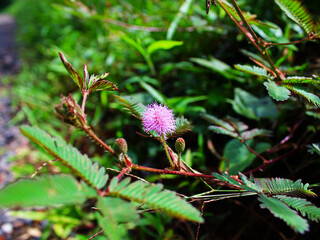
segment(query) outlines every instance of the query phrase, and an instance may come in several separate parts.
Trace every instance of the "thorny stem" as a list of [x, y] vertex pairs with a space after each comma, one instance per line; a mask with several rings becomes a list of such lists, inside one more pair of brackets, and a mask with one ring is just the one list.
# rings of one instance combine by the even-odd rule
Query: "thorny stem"
[[[234, 0], [233, 1], [235, 4], [236, 8], [235, 8], [238, 14], [247, 28], [243, 27], [232, 15], [225, 7], [221, 1], [217, 0], [222, 8], [224, 9], [231, 19], [244, 34], [249, 40], [257, 48], [260, 53], [268, 62], [272, 68], [278, 80], [281, 81], [281, 78], [274, 64], [269, 55], [265, 46], [261, 44], [259, 39], [255, 34], [248, 22], [245, 19], [242, 13], [242, 12]], [[249, 31], [247, 29], [248, 27]], [[249, 32], [252, 31], [252, 33]]]
[[155, 173], [166, 174], [180, 175], [184, 176], [188, 176], [200, 178], [209, 178], [214, 179], [216, 178], [212, 175], [199, 174], [190, 172], [185, 172], [170, 170], [157, 169], [143, 166], [132, 164], [132, 169], [143, 171], [151, 172]]
[[174, 169], [175, 167], [175, 165], [173, 163], [167, 148], [167, 146], [164, 136], [164, 134], [161, 139], [162, 141], [163, 146], [165, 150], [167, 157], [170, 163], [171, 168]]
[[82, 91], [83, 97], [81, 109], [84, 114], [85, 112], [85, 106], [87, 98], [87, 97], [89, 94], [90, 93], [86, 90], [84, 90]]
[[247, 27], [247, 28], [251, 35], [254, 39], [250, 40], [253, 42], [254, 40], [259, 44], [260, 44], [260, 40], [257, 36], [255, 32], [253, 30], [250, 25], [247, 21], [243, 15], [241, 10], [235, 0], [233, 0], [234, 5], [236, 10], [242, 21]]
[[[209, 179], [214, 180], [216, 184], [224, 186], [229, 186], [230, 188], [234, 188], [235, 186], [230, 185], [223, 182], [217, 179], [212, 175], [208, 175], [200, 173], [188, 172], [169, 170], [158, 169], [137, 165], [133, 164], [127, 157], [128, 156], [124, 155], [125, 161], [126, 159], [127, 168], [132, 169], [162, 174], [169, 174], [187, 176], [198, 178], [204, 182], [211, 190], [213, 188], [205, 181], [201, 178], [205, 178]], [[104, 148], [112, 155], [117, 158], [117, 155], [111, 147], [106, 144], [91, 130], [89, 126], [84, 126], [83, 129], [88, 135], [100, 145]], [[170, 156], [167, 146], [163, 140], [167, 156]], [[173, 163], [170, 157], [169, 159], [170, 163], [174, 169], [174, 167]], [[105, 194], [107, 190], [102, 192], [99, 194]], [[123, 173], [125, 174], [127, 171]]]
[[241, 142], [245, 145], [247, 149], [258, 157], [263, 160], [264, 163], [268, 162], [270, 160], [268, 160], [261, 155], [259, 154], [253, 149], [248, 145], [246, 144], [245, 140], [241, 140]]
[[83, 129], [87, 134], [91, 136], [92, 140], [93, 139], [100, 145], [104, 148], [112, 155], [115, 157], [117, 157], [117, 156], [113, 149], [105, 143], [93, 132], [89, 126], [84, 126]]

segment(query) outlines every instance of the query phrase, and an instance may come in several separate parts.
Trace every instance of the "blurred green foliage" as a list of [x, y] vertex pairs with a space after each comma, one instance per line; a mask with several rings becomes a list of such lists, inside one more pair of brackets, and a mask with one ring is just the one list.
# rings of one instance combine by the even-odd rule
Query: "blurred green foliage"
[[[81, 97], [75, 84], [69, 77], [59, 59], [58, 52], [63, 52], [80, 74], [85, 62], [91, 73], [99, 74], [110, 72], [108, 79], [116, 83], [119, 90], [116, 94], [132, 96], [135, 100], [146, 105], [154, 101], [166, 103], [173, 110], [177, 117], [184, 116], [191, 120], [195, 127], [192, 131], [184, 136], [187, 149], [183, 157], [193, 168], [209, 173], [218, 169], [229, 170], [233, 174], [261, 164], [260, 160], [237, 140], [233, 140], [226, 136], [213, 134], [208, 128], [209, 123], [199, 116], [202, 112], [223, 118], [229, 116], [240, 119], [252, 128], [264, 128], [272, 131], [272, 135], [254, 143], [250, 140], [246, 143], [260, 154], [266, 153], [274, 157], [289, 151], [299, 145], [303, 146], [319, 140], [319, 110], [296, 95], [286, 102], [276, 102], [269, 97], [260, 77], [254, 77], [232, 66], [250, 63], [249, 58], [258, 54], [228, 18], [222, 9], [212, 6], [208, 16], [205, 12], [205, 1], [181, 0], [174, 1], [170, 0], [86, 0], [76, 1], [54, 0], [16, 0], [6, 11], [14, 15], [18, 24], [17, 32], [21, 69], [18, 75], [8, 79], [12, 85], [14, 105], [17, 113], [12, 120], [12, 124], [19, 124], [26, 121], [53, 134], [62, 136], [105, 166], [109, 166], [108, 158], [100, 148], [93, 145], [80, 133], [67, 126], [54, 117], [54, 106], [59, 103], [60, 96], [72, 92], [75, 99], [80, 101]], [[125, 137], [129, 145], [129, 154], [138, 164], [164, 168], [165, 161], [157, 161], [165, 157], [159, 144], [139, 137], [135, 132], [141, 132], [141, 123], [123, 111], [123, 107], [109, 92], [100, 92], [89, 96], [86, 108], [88, 121], [101, 138], [112, 144], [115, 138]], [[273, 2], [265, 1], [242, 0], [237, 2], [243, 10], [256, 14], [261, 24], [253, 25], [253, 29], [267, 41], [280, 42], [292, 41], [305, 37], [302, 29], [288, 19]], [[217, 239], [229, 239], [248, 226], [235, 227], [243, 220], [242, 214], [247, 214], [255, 207], [254, 203], [247, 207], [248, 202], [229, 201], [229, 207], [219, 211], [220, 203], [215, 203], [204, 213], [208, 220], [201, 233], [202, 239], [209, 239], [218, 235]], [[272, 48], [271, 53], [277, 67], [292, 74], [318, 74], [317, 55], [320, 49], [318, 44], [311, 42]], [[319, 172], [319, 160], [299, 148], [297, 154], [266, 170], [269, 175], [303, 179], [316, 183]], [[139, 226], [135, 234], [140, 238], [167, 239], [188, 238], [183, 228], [194, 230], [192, 225], [176, 224], [164, 215], [145, 213], [144, 223]], [[199, 181], [190, 182], [184, 179], [166, 176], [144, 176], [150, 181], [162, 181], [171, 189], [188, 194], [201, 193]], [[59, 214], [60, 210], [49, 212], [56, 236], [63, 238], [69, 234], [74, 225], [52, 217]], [[258, 236], [262, 224], [254, 223], [251, 228], [251, 237]], [[273, 223], [268, 230], [264, 229], [267, 240], [277, 226]], [[82, 219], [85, 214], [80, 210], [69, 218]], [[93, 234], [98, 229], [90, 228], [85, 230]], [[45, 217], [30, 214], [33, 219]], [[289, 142], [278, 147], [287, 137]], [[22, 175], [23, 171], [16, 169], [18, 175]], [[253, 224], [255, 218], [246, 221]], [[243, 237], [249, 236], [244, 232]]]

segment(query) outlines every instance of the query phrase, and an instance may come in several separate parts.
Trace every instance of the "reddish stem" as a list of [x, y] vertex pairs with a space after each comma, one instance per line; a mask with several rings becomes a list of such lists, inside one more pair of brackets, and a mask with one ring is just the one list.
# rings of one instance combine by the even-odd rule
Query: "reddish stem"
[[214, 179], [215, 177], [211, 175], [201, 174], [194, 173], [190, 172], [180, 172], [180, 171], [157, 169], [143, 166], [132, 164], [132, 169], [143, 171], [158, 173], [163, 174], [168, 174], [179, 175], [195, 177], [200, 178], [210, 178]]
[[87, 97], [89, 94], [90, 93], [86, 90], [82, 90], [83, 97], [81, 109], [84, 114], [85, 112], [85, 106], [87, 98]]
[[269, 160], [268, 160], [261, 155], [259, 154], [253, 149], [248, 145], [246, 144], [244, 140], [241, 140], [241, 142], [245, 145], [247, 149], [258, 157], [262, 159], [264, 163], [269, 162]]
[[296, 151], [297, 150], [296, 148], [291, 151], [284, 154], [283, 155], [276, 158], [272, 159], [256, 168], [251, 170], [244, 173], [245, 175], [249, 175], [255, 172], [259, 171], [263, 171], [263, 169], [267, 166], [280, 160], [290, 155]]
[[102, 230], [99, 231], [99, 232], [89, 238], [88, 240], [90, 240], [99, 235], [104, 231]]

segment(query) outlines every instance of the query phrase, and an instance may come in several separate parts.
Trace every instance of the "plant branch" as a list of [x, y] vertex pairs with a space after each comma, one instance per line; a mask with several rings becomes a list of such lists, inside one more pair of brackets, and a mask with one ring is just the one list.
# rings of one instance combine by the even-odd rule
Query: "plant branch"
[[131, 168], [136, 170], [143, 171], [151, 172], [156, 173], [165, 174], [163, 175], [169, 174], [176, 175], [189, 176], [199, 178], [205, 178], [216, 179], [215, 177], [211, 175], [201, 174], [189, 172], [184, 172], [172, 170], [163, 169], [159, 169], [142, 166], [133, 164]]
[[[267, 60], [274, 72], [276, 76], [279, 81], [282, 79], [277, 70], [266, 49], [265, 44], [261, 44], [259, 39], [254, 32], [251, 27], [245, 19], [240, 9], [236, 3], [235, 2], [235, 0], [233, 0], [235, 4], [237, 12], [241, 19], [243, 19], [243, 23], [247, 25], [247, 28], [246, 28], [239, 23], [226, 8], [220, 0], [217, 0], [222, 8], [224, 9], [231, 19], [244, 34], [248, 39], [249, 41], [253, 43], [253, 44], [264, 58]], [[252, 30], [253, 34], [250, 32]], [[249, 30], [247, 30], [248, 27]]]
[[297, 149], [296, 148], [292, 150], [291, 151], [284, 154], [283, 155], [276, 158], [272, 159], [267, 162], [266, 162], [258, 167], [244, 173], [245, 175], [249, 175], [255, 172], [259, 171], [263, 171], [263, 169], [271, 164], [272, 164], [290, 155], [294, 153]]
[[175, 169], [175, 165], [174, 165], [172, 160], [168, 151], [168, 148], [166, 142], [164, 138], [164, 137], [163, 135], [161, 141], [162, 143], [164, 148], [168, 159], [170, 163], [171, 168], [174, 169]]
[[100, 230], [100, 231], [89, 238], [88, 240], [90, 240], [101, 234], [103, 231], [104, 230]]
[[85, 106], [87, 98], [87, 97], [89, 94], [90, 93], [86, 90], [83, 90], [82, 92], [83, 96], [81, 108], [82, 112], [85, 113]]
[[110, 154], [117, 158], [117, 155], [113, 149], [105, 143], [93, 132], [89, 126], [83, 126], [83, 130], [94, 140], [101, 146], [107, 150]]
[[252, 42], [256, 41], [257, 43], [257, 44], [261, 45], [260, 43], [260, 39], [259, 39], [254, 31], [243, 15], [241, 10], [235, 0], [233, 0], [233, 4], [235, 7], [235, 9], [240, 17], [242, 21], [246, 26], [248, 30], [253, 38], [254, 39], [251, 39]]
[[245, 140], [241, 140], [241, 142], [245, 145], [247, 149], [258, 157], [263, 160], [264, 164], [265, 163], [270, 161], [268, 160], [261, 155], [259, 154], [253, 149], [248, 145], [246, 144]]

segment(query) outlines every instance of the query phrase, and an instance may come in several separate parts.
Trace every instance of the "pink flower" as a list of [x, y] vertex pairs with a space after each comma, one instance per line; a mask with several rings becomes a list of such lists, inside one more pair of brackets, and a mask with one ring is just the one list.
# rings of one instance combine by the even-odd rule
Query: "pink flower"
[[153, 131], [159, 135], [160, 136], [164, 136], [166, 140], [166, 136], [168, 133], [172, 133], [174, 132], [176, 128], [174, 114], [173, 115], [173, 110], [169, 109], [165, 104], [164, 106], [161, 104], [154, 103], [148, 105], [146, 110], [143, 114], [142, 121], [143, 127], [145, 132]]

